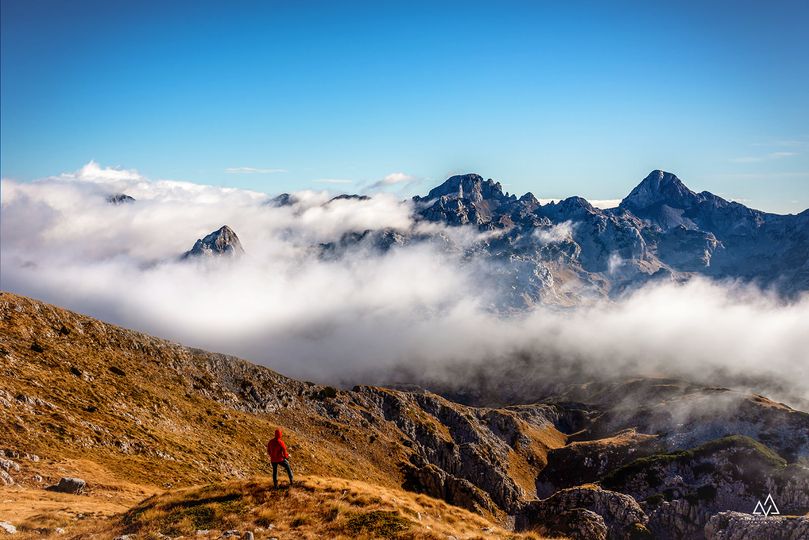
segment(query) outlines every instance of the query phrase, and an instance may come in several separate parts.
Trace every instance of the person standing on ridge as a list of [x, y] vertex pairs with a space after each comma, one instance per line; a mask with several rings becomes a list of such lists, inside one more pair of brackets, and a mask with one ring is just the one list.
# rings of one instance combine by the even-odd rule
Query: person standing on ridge
[[278, 483], [277, 474], [279, 464], [285, 468], [289, 478], [289, 483], [291, 487], [293, 483], [293, 474], [287, 458], [290, 457], [285, 444], [282, 439], [282, 430], [279, 428], [275, 430], [274, 438], [269, 440], [267, 444], [267, 450], [272, 464], [274, 488], [278, 488]]

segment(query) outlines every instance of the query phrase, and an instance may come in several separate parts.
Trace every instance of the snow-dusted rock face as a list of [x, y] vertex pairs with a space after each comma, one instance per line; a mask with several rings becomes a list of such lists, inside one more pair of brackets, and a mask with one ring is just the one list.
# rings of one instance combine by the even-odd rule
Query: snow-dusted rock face
[[202, 238], [197, 240], [192, 249], [184, 254], [182, 258], [199, 257], [223, 256], [236, 257], [244, 254], [244, 250], [235, 232], [226, 225]]
[[774, 288], [787, 296], [809, 289], [809, 210], [798, 215], [781, 216], [751, 209], [707, 192], [695, 193], [672, 173], [655, 170], [639, 183], [616, 209], [598, 209], [579, 196], [541, 205], [531, 192], [519, 197], [504, 192], [500, 183], [476, 174], [455, 175], [423, 196], [414, 196], [414, 220], [467, 228], [480, 234], [476, 243], [460, 246], [439, 233], [397, 231], [395, 242], [383, 231], [358, 231], [346, 234], [340, 241], [322, 245], [327, 256], [337, 256], [359, 243], [385, 251], [395, 246], [430, 241], [464, 254], [465, 260], [481, 262], [485, 281], [502, 285], [494, 302], [499, 308], [520, 308], [537, 303], [575, 303], [584, 295], [618, 295], [651, 281], [668, 280], [681, 281], [697, 274], [720, 279], [736, 279]]
[[670, 208], [685, 209], [694, 205], [698, 199], [697, 195], [685, 186], [676, 175], [656, 169], [650, 173], [639, 185], [635, 187], [621, 203], [620, 207], [633, 211], [637, 215], [641, 215], [655, 208], [665, 207]]
[[[694, 193], [673, 173], [655, 170], [642, 180], [616, 208], [601, 209], [576, 196], [543, 205], [531, 192], [518, 196], [504, 192], [500, 183], [476, 174], [454, 175], [425, 195], [412, 197], [414, 225], [409, 229], [350, 230], [338, 238], [318, 246], [324, 258], [337, 258], [356, 248], [386, 251], [397, 247], [429, 242], [473, 265], [477, 275], [491, 287], [486, 303], [499, 310], [515, 310], [541, 303], [569, 305], [579, 303], [583, 297], [617, 296], [652, 282], [670, 281], [681, 282], [695, 275], [754, 283], [789, 296], [809, 290], [809, 210], [797, 215], [778, 215], [754, 210], [707, 192]], [[183, 256], [238, 255], [244, 252], [235, 233], [226, 226], [200, 240]], [[296, 205], [295, 195], [282, 194], [265, 203], [275, 207]], [[468, 234], [454, 235], [438, 227], [422, 227], [426, 222], [451, 227], [465, 227]], [[327, 201], [324, 206], [342, 200], [367, 201], [369, 196], [344, 194]], [[116, 205], [132, 201], [122, 193], [109, 200]]]

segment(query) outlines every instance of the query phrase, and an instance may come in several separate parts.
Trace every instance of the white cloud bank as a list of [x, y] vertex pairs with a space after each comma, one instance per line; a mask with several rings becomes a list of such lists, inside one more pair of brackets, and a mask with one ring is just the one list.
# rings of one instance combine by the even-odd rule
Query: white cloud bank
[[[482, 365], [496, 372], [500, 363], [519, 355], [567, 361], [595, 376], [635, 373], [698, 377], [715, 385], [729, 384], [726, 374], [774, 379], [793, 394], [809, 398], [809, 295], [787, 304], [759, 291], [695, 280], [685, 285], [650, 286], [621, 300], [599, 302], [573, 309], [541, 307], [508, 318], [485, 309], [495, 288], [454, 255], [424, 244], [394, 249], [383, 255], [359, 247], [338, 260], [321, 258], [316, 245], [337, 240], [346, 232], [388, 227], [403, 230], [412, 226], [410, 204], [382, 193], [365, 200], [330, 200], [327, 192], [307, 191], [295, 193], [295, 205], [277, 207], [266, 204], [270, 197], [261, 193], [175, 181], [151, 181], [132, 170], [103, 168], [92, 162], [79, 171], [28, 183], [2, 180], [0, 287], [190, 345], [246, 357], [292, 376], [321, 381], [370, 382], [383, 379], [396, 367], [407, 366], [438, 378], [445, 376], [444, 367], [458, 362]], [[226, 223], [237, 232], [247, 253], [241, 260], [177, 260], [197, 240]], [[109, 205], [106, 196], [123, 192], [138, 199], [134, 204]], [[549, 243], [570, 234], [570, 223], [548, 231]]]

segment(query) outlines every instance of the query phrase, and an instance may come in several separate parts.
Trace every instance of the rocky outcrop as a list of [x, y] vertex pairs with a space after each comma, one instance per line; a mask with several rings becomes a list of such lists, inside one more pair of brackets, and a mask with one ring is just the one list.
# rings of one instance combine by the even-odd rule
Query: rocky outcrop
[[638, 433], [633, 429], [629, 429], [608, 438], [584, 441], [577, 441], [562, 447], [550, 450], [547, 457], [548, 463], [536, 479], [538, 497], [547, 497], [561, 489], [597, 481], [607, 473], [642, 457], [656, 453], [661, 450], [656, 436]]
[[770, 516], [766, 517], [736, 512], [721, 512], [711, 517], [704, 529], [705, 540], [801, 540], [809, 538], [809, 517], [803, 516]]
[[190, 250], [183, 255], [183, 259], [199, 257], [218, 257], [222, 256], [231, 257], [238, 257], [244, 254], [244, 250], [235, 232], [229, 227], [225, 225], [201, 239], [197, 240], [191, 250]]
[[[587, 510], [599, 516], [606, 528], [606, 537], [611, 539], [652, 538], [647, 528], [648, 518], [633, 497], [625, 494], [604, 490], [595, 486], [583, 486], [561, 490], [548, 498], [528, 503], [518, 513], [515, 524], [518, 531], [540, 526], [551, 534], [563, 534], [572, 529], [601, 531], [591, 514], [572, 511]], [[570, 519], [578, 518], [583, 519], [584, 523], [565, 523], [559, 518], [563, 513]]]
[[785, 460], [760, 443], [746, 437], [734, 436], [713, 441], [691, 450], [645, 457], [611, 472], [601, 482], [605, 487], [627, 493], [641, 501], [649, 517], [649, 528], [660, 538], [699, 538], [706, 523], [713, 513], [723, 510], [743, 511], [752, 509], [770, 493], [783, 513], [800, 514], [809, 511], [809, 469], [797, 464], [788, 466]]
[[85, 480], [78, 478], [62, 477], [56, 485], [50, 486], [47, 488], [48, 490], [62, 493], [77, 494], [83, 493], [86, 487], [86, 483]]
[[15, 483], [14, 479], [11, 474], [13, 472], [19, 472], [20, 468], [19, 464], [9, 459], [4, 459], [0, 458], [0, 485], [12, 485]]
[[424, 463], [423, 459], [418, 459], [418, 454], [414, 454], [414, 461], [422, 465], [404, 466], [405, 480], [403, 486], [406, 489], [426, 494], [432, 497], [444, 500], [449, 503], [474, 511], [496, 512], [497, 506], [486, 492], [477, 487], [468, 480], [451, 475], [431, 463]]
[[608, 528], [600, 515], [590, 510], [579, 508], [563, 511], [556, 515], [549, 516], [542, 526], [542, 529], [552, 534], [560, 534], [567, 538], [574, 540], [607, 540], [608, 536]]
[[431, 493], [445, 493], [450, 489], [462, 495], [452, 497], [485, 508], [491, 505], [465, 488], [467, 482], [487, 495], [495, 505], [512, 514], [525, 499], [530, 497], [526, 492], [526, 487], [508, 473], [515, 460], [521, 462], [530, 472], [529, 483], [544, 464], [547, 440], [555, 440], [560, 446], [565, 438], [556, 428], [554, 422], [559, 414], [554, 406], [541, 405], [511, 409], [495, 409], [468, 407], [451, 402], [434, 394], [423, 392], [404, 392], [372, 387], [357, 387], [358, 397], [368, 411], [396, 424], [397, 428], [406, 436], [413, 451], [407, 471], [407, 485], [413, 490]]

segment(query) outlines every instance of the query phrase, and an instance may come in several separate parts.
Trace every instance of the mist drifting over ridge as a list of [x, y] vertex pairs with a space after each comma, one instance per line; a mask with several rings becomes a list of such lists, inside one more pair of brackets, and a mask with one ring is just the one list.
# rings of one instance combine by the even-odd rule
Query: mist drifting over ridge
[[[151, 181], [135, 171], [103, 168], [92, 162], [79, 171], [28, 183], [2, 180], [2, 288], [41, 299], [106, 320], [194, 346], [242, 356], [294, 377], [345, 384], [387, 382], [391, 377], [417, 373], [424, 379], [449, 380], [458, 377], [458, 366], [495, 371], [515, 357], [530, 357], [539, 377], [545, 376], [541, 366], [551, 361], [556, 373], [595, 377], [642, 375], [689, 377], [717, 385], [736, 379], [777, 385], [779, 395], [809, 398], [809, 355], [809, 296], [805, 292], [787, 301], [771, 291], [736, 282], [693, 278], [685, 282], [658, 281], [609, 299], [584, 294], [575, 306], [537, 304], [523, 310], [505, 313], [492, 309], [501, 291], [483, 261], [471, 260], [431, 242], [415, 243], [380, 252], [359, 243], [340, 257], [323, 257], [319, 245], [340, 240], [346, 233], [380, 229], [440, 231], [459, 245], [471, 244], [482, 234], [475, 228], [413, 222], [413, 203], [382, 193], [366, 199], [333, 199], [328, 192], [295, 192], [293, 205], [274, 206], [266, 194], [176, 181]], [[247, 254], [237, 260], [179, 260], [196, 240], [226, 224], [236, 232]], [[574, 225], [562, 224], [543, 233], [542, 242], [554, 243], [570, 235]], [[120, 192], [135, 198], [135, 204], [111, 205], [106, 198]]]

